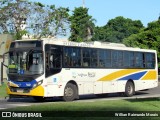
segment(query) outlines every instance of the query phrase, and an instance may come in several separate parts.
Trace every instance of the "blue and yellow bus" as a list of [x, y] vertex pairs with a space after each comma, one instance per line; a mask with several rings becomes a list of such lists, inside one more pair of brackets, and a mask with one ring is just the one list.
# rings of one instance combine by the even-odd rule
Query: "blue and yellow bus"
[[151, 50], [135, 48], [127, 47], [121, 44], [108, 43], [96, 42], [84, 42], [78, 43], [65, 40], [47, 39], [41, 40], [17, 40], [12, 42], [8, 54], [9, 58], [8, 71], [8, 80], [7, 93], [12, 96], [31, 96], [38, 100], [43, 100], [48, 97], [62, 97], [66, 101], [72, 101], [79, 98], [79, 95], [92, 94], [100, 95], [102, 94], [119, 92], [124, 94], [129, 97], [134, 95], [136, 91], [148, 89], [153, 88], [158, 86], [158, 77], [157, 58], [157, 54], [155, 50]]

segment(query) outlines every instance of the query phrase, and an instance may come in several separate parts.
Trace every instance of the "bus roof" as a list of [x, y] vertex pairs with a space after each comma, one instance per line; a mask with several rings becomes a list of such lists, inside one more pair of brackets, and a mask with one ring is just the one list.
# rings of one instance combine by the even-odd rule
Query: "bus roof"
[[[156, 52], [156, 50], [146, 49], [142, 49], [138, 48], [128, 47], [123, 44], [118, 43], [102, 42], [98, 41], [84, 42], [77, 42], [69, 41], [68, 39], [60, 38], [43, 38], [39, 40], [38, 41], [42, 40], [44, 43], [45, 44], [50, 44], [59, 45], [66, 46], [81, 47], [95, 48], [110, 49], [121, 50], [136, 51], [151, 52]], [[18, 41], [35, 41], [38, 39], [27, 39], [25, 40], [15, 40]]]

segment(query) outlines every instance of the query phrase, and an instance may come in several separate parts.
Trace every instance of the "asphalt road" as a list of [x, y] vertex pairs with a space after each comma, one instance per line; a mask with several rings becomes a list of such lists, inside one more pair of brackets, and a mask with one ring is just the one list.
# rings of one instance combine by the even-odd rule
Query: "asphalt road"
[[[147, 91], [140, 91], [136, 92], [136, 94], [132, 97], [125, 97], [120, 94], [117, 93], [113, 94], [109, 94], [105, 97], [97, 97], [94, 95], [88, 95], [80, 96], [80, 99], [73, 102], [90, 102], [106, 100], [113, 100], [128, 99], [132, 99], [145, 98], [149, 98], [160, 97], [160, 83], [159, 81], [159, 86], [156, 88], [151, 89]], [[32, 98], [9, 98], [11, 99], [7, 98], [0, 98], [0, 110], [3, 111], [5, 109], [17, 107], [22, 106], [27, 106], [43, 104], [51, 103], [56, 102], [64, 102], [61, 99], [57, 98], [52, 98], [45, 101], [47, 102], [37, 102]]]

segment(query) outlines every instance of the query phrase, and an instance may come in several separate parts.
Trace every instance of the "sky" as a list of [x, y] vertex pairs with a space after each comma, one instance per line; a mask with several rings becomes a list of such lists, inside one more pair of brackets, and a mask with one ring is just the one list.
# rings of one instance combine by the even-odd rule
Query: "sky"
[[[153, 21], [158, 20], [158, 19], [160, 15], [160, 0], [84, 0], [85, 2], [85, 7], [90, 9], [89, 10], [88, 12], [95, 20], [96, 18], [96, 26], [102, 26], [106, 25], [109, 20], [112, 19], [113, 19], [118, 16], [122, 16], [125, 18], [129, 18], [133, 20], [141, 20], [141, 21], [145, 27], [148, 23]], [[53, 4], [57, 7], [69, 7], [70, 10], [73, 11], [75, 7], [81, 7], [83, 2], [83, 0], [29, 0], [32, 1], [40, 2], [47, 5], [53, 5]], [[70, 12], [71, 15], [74, 12]]]

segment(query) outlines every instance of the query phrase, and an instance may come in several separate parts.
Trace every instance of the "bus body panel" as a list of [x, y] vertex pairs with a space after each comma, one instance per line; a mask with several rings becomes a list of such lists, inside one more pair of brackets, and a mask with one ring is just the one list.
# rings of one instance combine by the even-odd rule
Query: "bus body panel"
[[[109, 72], [104, 72], [104, 69], [99, 70], [95, 69], [92, 70], [88, 69], [82, 70], [84, 71], [77, 69], [73, 69], [71, 68], [70, 70], [66, 70], [64, 69], [59, 73], [55, 75], [49, 77], [44, 80], [43, 84], [33, 89], [28, 93], [16, 92], [11, 92], [9, 88], [7, 88], [7, 92], [8, 94], [17, 95], [36, 96], [52, 97], [59, 96], [63, 96], [64, 92], [64, 89], [67, 83], [72, 80], [76, 82], [78, 86], [79, 94], [79, 95], [90, 94], [112, 93], [117, 92], [124, 92], [126, 83], [129, 79], [120, 80], [122, 79], [120, 78], [125, 78], [125, 77], [130, 75], [135, 74], [135, 72], [131, 73], [127, 74], [126, 75], [122, 74], [124, 76], [119, 75], [119, 76], [115, 74], [114, 76], [109, 76], [110, 75], [114, 73], [113, 71], [124, 71], [122, 70], [116, 70], [114, 69]], [[157, 78], [154, 75], [153, 78], [156, 78], [156, 79], [149, 79], [153, 76], [149, 76], [146, 74], [145, 74], [141, 77], [142, 79], [133, 80], [133, 81], [135, 85], [135, 91], [146, 89], [153, 88], [158, 86], [158, 83]], [[136, 70], [139, 72], [136, 72], [138, 74], [145, 70]], [[150, 72], [154, 72], [154, 70], [148, 70], [148, 74]], [[144, 76], [147, 76], [150, 77], [148, 79]], [[107, 76], [111, 78], [109, 79], [107, 79]], [[144, 77], [147, 80], [143, 80]], [[42, 79], [40, 76], [39, 80]]]
[[[40, 48], [40, 44], [37, 44], [38, 50], [33, 53], [39, 55], [43, 55], [43, 59], [44, 71], [41, 76], [33, 79], [37, 85], [40, 81], [44, 81], [34, 88], [29, 89], [28, 93], [26, 93], [21, 89], [26, 89], [23, 87], [18, 90], [17, 86], [21, 83], [12, 82], [17, 80], [12, 80], [8, 79], [9, 82], [7, 88], [7, 93], [10, 95], [36, 96], [48, 97], [63, 96], [66, 85], [71, 81], [73, 81], [76, 83], [78, 90], [78, 95], [93, 94], [111, 93], [120, 92], [125, 92], [126, 85], [129, 80], [133, 81], [134, 86], [136, 91], [153, 88], [158, 86], [157, 58], [157, 54], [155, 50], [148, 50], [136, 48], [121, 47], [117, 47], [107, 46], [108, 43], [103, 44], [83, 43], [78, 43], [66, 41], [42, 40], [43, 45], [41, 49], [44, 52], [37, 52]], [[136, 59], [135, 55], [138, 53], [143, 54], [142, 57], [143, 61], [140, 59], [142, 66], [147, 66], [148, 63], [149, 68], [141, 67], [143, 68], [129, 67], [131, 68], [123, 67], [112, 67], [112, 66], [117, 65], [121, 66], [121, 61], [117, 57], [123, 57], [123, 61], [125, 59], [124, 55], [128, 54], [127, 52], [134, 53], [133, 58], [134, 56], [134, 64], [136, 64]], [[91, 64], [96, 60], [99, 67], [88, 67], [84, 66], [84, 62], [86, 58], [82, 54], [89, 50], [87, 49], [97, 51], [97, 58], [93, 60], [91, 55], [90, 61], [92, 60]], [[70, 53], [70, 57], [73, 57], [78, 51], [81, 58], [76, 58], [81, 60], [80, 67], [74, 66], [65, 66], [65, 52]], [[57, 65], [61, 64], [60, 68], [56, 69], [50, 65], [50, 73], [48, 73], [48, 66], [49, 62], [53, 62], [53, 60], [57, 61], [56, 60], [55, 56], [58, 56], [60, 61]], [[105, 66], [110, 66], [111, 63], [111, 67], [106, 67], [101, 67], [104, 59], [101, 59], [102, 56], [99, 54], [105, 54], [103, 57], [107, 55], [109, 50], [110, 54], [109, 59], [113, 59], [108, 63], [106, 62]], [[156, 55], [154, 59], [147, 62], [147, 53]], [[24, 54], [32, 53], [34, 51], [31, 49]], [[17, 92], [11, 91], [11, 87], [17, 90]], [[114, 61], [114, 55], [118, 55], [115, 58], [119, 61]], [[55, 49], [60, 50], [55, 55]], [[118, 56], [120, 51], [124, 56]], [[128, 65], [127, 61], [123, 62], [124, 65]], [[14, 65], [10, 65], [10, 68], [13, 69]], [[69, 49], [73, 47], [74, 48], [71, 52]], [[20, 43], [19, 47], [20, 46], [24, 47]], [[71, 58], [66, 62], [71, 61]], [[10, 51], [13, 52], [14, 48]], [[27, 85], [29, 82], [24, 83]], [[105, 53], [102, 51], [108, 51]], [[19, 42], [18, 40], [14, 43]], [[67, 50], [64, 52], [65, 48]], [[77, 49], [76, 53], [74, 51]], [[94, 53], [92, 51], [90, 54]], [[20, 73], [16, 75], [18, 76], [20, 74]], [[112, 54], [113, 51], [115, 54]], [[106, 57], [105, 60], [108, 60]], [[74, 64], [74, 62], [71, 63]], [[33, 57], [35, 56], [30, 56]], [[150, 63], [153, 62], [155, 63]]]
[[11, 95], [15, 95], [30, 96], [45, 96], [46, 94], [46, 87], [43, 85], [45, 85], [45, 81], [43, 81], [44, 79], [44, 75], [37, 78], [38, 79], [33, 80], [30, 82], [22, 82], [8, 79], [7, 90], [7, 94]]
[[[126, 83], [129, 79], [120, 80], [122, 79], [120, 78], [125, 78], [125, 77], [130, 75], [132, 77], [131, 75], [135, 74], [139, 74], [147, 70], [135, 70], [138, 72], [127, 72], [130, 74], [121, 74], [124, 76], [119, 75], [119, 76], [114, 75], [114, 78], [109, 80], [108, 79], [104, 80], [104, 77], [108, 76], [112, 74], [114, 70], [115, 71], [117, 72], [120, 71], [125, 71], [123, 70], [116, 70], [114, 69], [109, 72], [110, 73], [104, 72], [104, 69], [98, 69], [100, 70], [94, 69], [92, 70], [88, 69], [82, 70], [84, 71], [77, 69], [73, 69], [71, 68], [70, 70], [66, 70], [64, 69], [58, 74], [49, 78], [52, 83], [50, 82], [50, 88], [48, 83], [48, 92], [50, 91], [51, 94], [49, 95], [54, 96], [62, 96], [64, 91], [62, 90], [63, 91], [59, 90], [62, 88], [64, 89], [64, 88], [67, 83], [68, 82], [72, 80], [76, 82], [78, 86], [79, 94], [79, 95], [88, 94], [97, 94], [106, 93], [123, 92], [125, 91], [125, 87]], [[148, 76], [147, 73], [149, 72], [153, 72], [156, 70], [148, 70], [143, 76], [139, 76], [136, 78], [140, 77], [141, 78], [135, 80], [131, 78], [130, 77], [130, 81], [132, 79], [135, 85], [135, 91], [146, 89], [150, 88], [157, 87], [157, 80], [156, 76], [153, 76], [153, 78], [156, 78], [156, 79], [150, 79], [151, 77], [150, 75], [148, 79], [144, 76]], [[56, 77], [57, 81], [56, 85], [54, 82], [53, 82]], [[146, 80], [140, 79], [143, 78], [144, 78], [148, 80]], [[58, 85], [61, 88], [59, 89], [58, 89]], [[63, 77], [66, 76], [68, 77]], [[47, 80], [49, 81], [49, 79]]]

